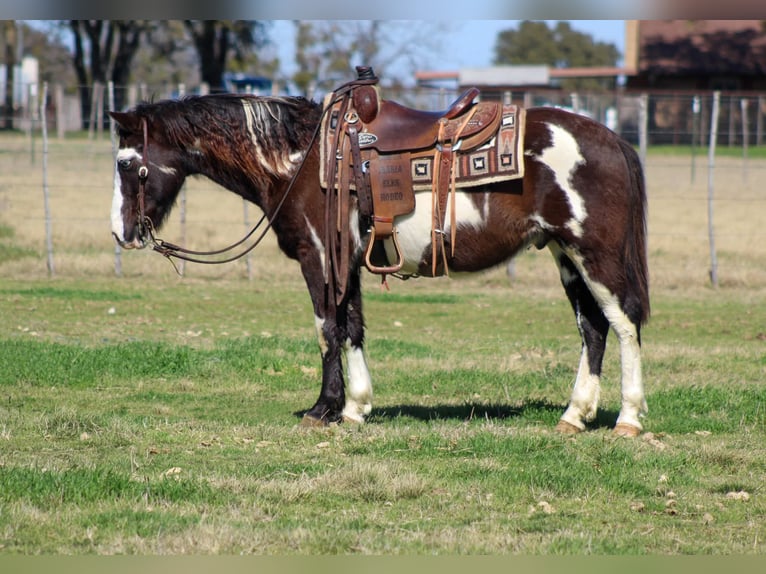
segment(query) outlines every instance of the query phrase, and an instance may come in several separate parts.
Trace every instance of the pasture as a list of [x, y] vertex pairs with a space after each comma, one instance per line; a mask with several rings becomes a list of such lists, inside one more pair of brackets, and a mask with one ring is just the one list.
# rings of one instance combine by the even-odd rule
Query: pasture
[[[7, 554], [754, 554], [766, 552], [766, 243], [763, 224], [766, 164], [753, 149], [745, 175], [738, 157], [717, 158], [715, 213], [720, 289], [708, 286], [707, 163], [699, 157], [693, 183], [688, 157], [649, 152], [646, 171], [649, 200], [649, 253], [653, 314], [643, 333], [644, 377], [649, 407], [642, 436], [631, 440], [610, 435], [619, 406], [619, 363], [612, 334], [605, 358], [601, 408], [588, 432], [572, 437], [552, 432], [568, 400], [579, 357], [579, 335], [550, 254], [532, 250], [518, 257], [512, 282], [502, 268], [466, 279], [390, 281], [391, 292], [380, 291], [377, 278], [364, 273], [368, 351], [375, 395], [369, 423], [308, 430], [298, 427], [302, 410], [311, 406], [319, 391], [320, 362], [309, 298], [298, 268], [268, 241], [253, 252], [251, 281], [242, 261], [214, 268], [187, 264], [182, 279], [161, 256], [148, 252], [122, 253], [122, 277], [115, 277], [109, 219], [113, 174], [109, 143], [75, 139], [51, 143], [49, 175], [57, 275], [48, 279], [45, 262], [40, 154], [31, 160], [25, 137], [1, 135], [0, 148], [0, 552]], [[238, 238], [244, 230], [241, 200], [200, 180], [187, 186], [188, 244], [198, 248], [220, 246]], [[161, 236], [178, 239], [177, 212]]]

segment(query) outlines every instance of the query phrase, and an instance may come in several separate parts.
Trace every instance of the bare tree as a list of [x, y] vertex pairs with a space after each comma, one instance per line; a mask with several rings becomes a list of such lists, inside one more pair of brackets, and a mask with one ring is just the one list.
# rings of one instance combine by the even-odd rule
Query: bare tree
[[414, 21], [335, 20], [331, 21], [296, 21], [296, 61], [300, 69], [292, 79], [300, 89], [307, 93], [310, 85], [329, 90], [339, 83], [353, 78], [358, 65], [371, 65], [384, 84], [402, 83], [419, 67], [426, 67], [438, 52], [443, 38], [448, 36], [443, 29], [445, 23]]
[[[96, 81], [105, 84], [110, 80], [118, 87], [124, 86], [128, 82], [132, 60], [139, 48], [142, 34], [148, 29], [149, 23], [144, 21], [96, 20], [70, 20], [70, 26], [74, 39], [73, 62], [79, 85], [83, 127], [87, 127], [92, 106], [91, 87]], [[115, 108], [121, 109], [124, 95], [123, 90], [116, 90], [115, 95]]]
[[223, 20], [185, 20], [184, 24], [191, 37], [199, 58], [201, 77], [202, 81], [207, 83], [213, 91], [221, 91], [225, 89], [224, 80], [224, 74], [232, 58], [236, 61], [244, 61], [254, 50], [262, 47], [268, 43], [265, 23], [256, 21], [240, 20], [227, 21]]

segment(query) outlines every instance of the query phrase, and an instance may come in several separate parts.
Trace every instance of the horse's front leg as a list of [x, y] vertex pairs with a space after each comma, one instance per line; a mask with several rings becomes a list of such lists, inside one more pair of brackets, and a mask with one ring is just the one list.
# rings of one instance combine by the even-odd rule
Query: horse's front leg
[[314, 405], [303, 415], [302, 426], [324, 426], [333, 422], [340, 422], [345, 404], [345, 394], [341, 352], [343, 338], [339, 332], [334, 316], [321, 314], [321, 310], [315, 317], [315, 323], [322, 359], [322, 383], [319, 397]]
[[[340, 303], [336, 303], [335, 298], [325, 283], [324, 271], [324, 249], [315, 232], [310, 247], [303, 250], [300, 260], [303, 274], [310, 292], [314, 308], [316, 332], [322, 357], [322, 385], [317, 402], [303, 415], [302, 426], [323, 426], [333, 422], [347, 421], [361, 423], [371, 410], [372, 384], [363, 348], [364, 340], [364, 322], [362, 310], [360, 271], [358, 264], [351, 267], [346, 295]], [[344, 357], [348, 368], [348, 401], [344, 382], [343, 362]]]
[[372, 383], [364, 351], [364, 323], [359, 268], [351, 272], [346, 300], [342, 315], [345, 319], [347, 337], [344, 343], [343, 350], [346, 361], [348, 380], [346, 402], [343, 412], [343, 419], [349, 422], [362, 423], [372, 408]]
[[316, 332], [322, 359], [322, 383], [319, 397], [314, 405], [303, 415], [302, 426], [323, 426], [333, 422], [340, 422], [345, 404], [345, 395], [342, 356], [345, 338], [343, 331], [338, 323], [338, 308], [334, 305], [333, 297], [325, 295], [326, 287], [321, 276], [318, 282], [307, 279], [307, 281], [314, 305]]

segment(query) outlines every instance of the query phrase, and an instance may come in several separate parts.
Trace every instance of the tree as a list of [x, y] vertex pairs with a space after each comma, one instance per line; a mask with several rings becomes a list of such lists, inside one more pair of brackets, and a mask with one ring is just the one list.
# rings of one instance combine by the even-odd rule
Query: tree
[[15, 20], [8, 20], [4, 22], [3, 38], [4, 42], [4, 59], [6, 72], [4, 102], [4, 114], [3, 129], [8, 130], [13, 129], [13, 112], [14, 108], [13, 104], [14, 88], [14, 71], [16, 64], [16, 41], [17, 33]]
[[329, 90], [339, 84], [355, 77], [355, 67], [359, 65], [372, 66], [384, 84], [401, 82], [419, 67], [427, 67], [430, 59], [438, 53], [442, 38], [449, 36], [442, 31], [443, 24], [427, 22], [333, 20], [335, 21], [295, 21], [296, 31], [296, 59], [299, 69], [292, 78], [298, 88], [306, 95], [312, 95], [313, 89]]
[[[546, 65], [556, 68], [606, 66], [615, 66], [620, 57], [620, 53], [614, 44], [594, 41], [591, 35], [574, 30], [568, 22], [564, 21], [557, 22], [554, 28], [550, 29], [544, 21], [522, 21], [517, 30], [511, 29], [500, 32], [496, 40], [494, 64], [499, 65], [505, 64], [514, 65], [523, 64]], [[567, 80], [564, 87], [578, 89], [593, 87], [599, 83], [592, 80]]]
[[[108, 80], [120, 87], [126, 85], [130, 76], [130, 69], [132, 61], [140, 45], [141, 38], [150, 25], [147, 21], [93, 20], [70, 20], [70, 26], [74, 39], [73, 61], [79, 84], [83, 126], [87, 127], [93, 102], [91, 86], [96, 82], [106, 84]], [[124, 96], [124, 90], [115, 90], [115, 108], [121, 110]]]
[[262, 22], [245, 20], [185, 20], [184, 25], [192, 40], [198, 55], [202, 81], [207, 83], [213, 91], [221, 91], [225, 90], [224, 75], [231, 58], [235, 62], [241, 63], [247, 61], [249, 56], [257, 58], [257, 53], [252, 49], [263, 48], [268, 42], [266, 31], [266, 24]]

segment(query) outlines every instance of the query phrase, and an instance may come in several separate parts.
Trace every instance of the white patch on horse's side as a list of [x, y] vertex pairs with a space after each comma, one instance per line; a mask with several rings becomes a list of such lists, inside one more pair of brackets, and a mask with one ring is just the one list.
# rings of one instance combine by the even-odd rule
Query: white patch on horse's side
[[[417, 272], [419, 263], [423, 254], [431, 246], [432, 212], [432, 198], [430, 193], [416, 193], [416, 203], [415, 210], [409, 214], [395, 218], [394, 226], [398, 233], [398, 240], [405, 262], [401, 272], [405, 274], [413, 274]], [[470, 193], [458, 191], [455, 196], [456, 227], [473, 227], [480, 230], [486, 223], [485, 213], [488, 213], [488, 207], [481, 211], [475, 206]], [[445, 225], [444, 233], [448, 236], [450, 231], [451, 193], [446, 204], [444, 221]], [[391, 262], [396, 257], [391, 240], [384, 242], [387, 256]]]
[[352, 345], [348, 340], [344, 345], [343, 349], [346, 359], [348, 373], [347, 394], [343, 414], [344, 418], [357, 422], [363, 422], [365, 416], [371, 412], [372, 406], [372, 382], [363, 349]]
[[327, 341], [324, 334], [323, 328], [325, 323], [325, 319], [315, 316], [315, 325], [316, 333], [320, 348], [320, 351], [323, 357], [324, 357], [327, 352], [329, 348]]
[[571, 210], [572, 218], [565, 224], [576, 237], [582, 237], [583, 233], [582, 225], [587, 216], [584, 199], [573, 187], [573, 176], [578, 167], [585, 163], [586, 159], [582, 155], [578, 144], [572, 134], [556, 124], [547, 124], [551, 137], [551, 146], [544, 149], [540, 155], [534, 156], [552, 170], [559, 188], [563, 191]]
[[617, 424], [624, 423], [642, 429], [639, 418], [648, 411], [642, 378], [640, 355], [640, 346], [636, 327], [621, 308], [618, 297], [604, 285], [590, 278], [584, 266], [582, 257], [575, 249], [565, 249], [566, 256], [572, 261], [609, 322], [619, 341], [621, 362], [621, 392], [622, 402]]
[[325, 282], [327, 281], [326, 270], [326, 264], [325, 260], [326, 256], [325, 248], [315, 229], [305, 214], [304, 219], [308, 228], [312, 242], [318, 253]]

